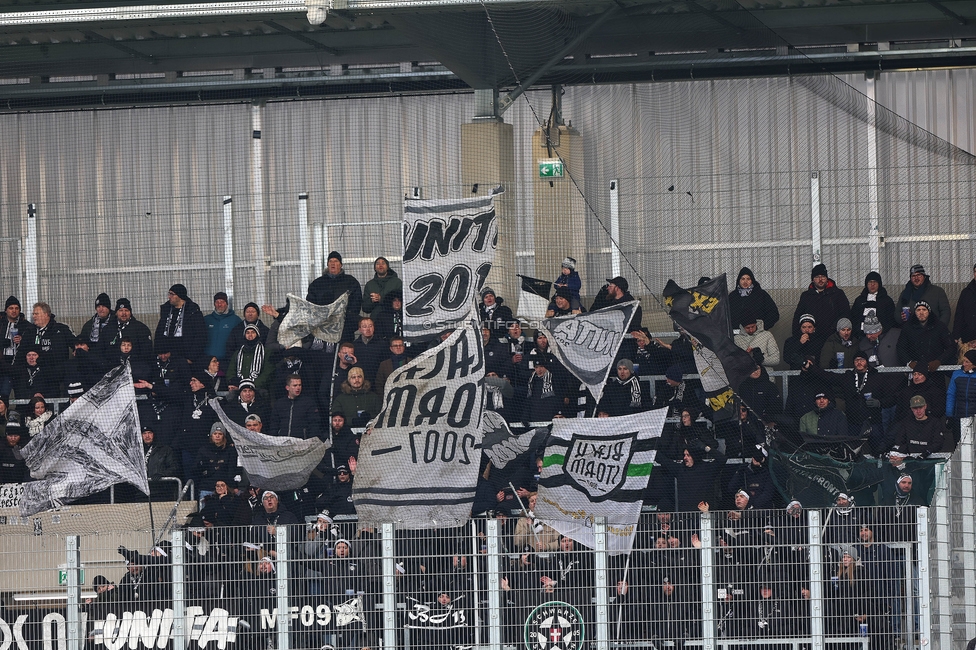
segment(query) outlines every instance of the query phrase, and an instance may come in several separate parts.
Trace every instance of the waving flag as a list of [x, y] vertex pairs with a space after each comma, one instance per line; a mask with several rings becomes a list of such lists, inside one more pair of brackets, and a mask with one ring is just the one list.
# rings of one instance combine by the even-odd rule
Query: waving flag
[[518, 275], [521, 281], [517, 313], [518, 317], [529, 322], [538, 322], [544, 319], [550, 300], [553, 283], [522, 275]]
[[289, 309], [279, 326], [278, 335], [279, 344], [287, 348], [311, 333], [316, 338], [331, 343], [337, 343], [341, 339], [349, 296], [348, 291], [330, 305], [319, 305], [305, 300], [291, 293], [287, 294]]
[[130, 483], [148, 495], [149, 490], [142, 444], [140, 423], [136, 406], [132, 375], [128, 364], [123, 364], [110, 371], [88, 391], [44, 427], [22, 450], [23, 457], [35, 481], [26, 483], [19, 504], [21, 516], [27, 516], [63, 505], [98, 492], [118, 483]]
[[554, 419], [545, 452], [535, 515], [556, 530], [591, 548], [595, 547], [593, 524], [598, 516], [606, 519], [608, 527], [607, 549], [612, 553], [627, 553], [632, 547], [643, 502], [643, 493], [650, 477], [659, 439], [663, 430], [667, 408], [621, 417], [583, 419]]

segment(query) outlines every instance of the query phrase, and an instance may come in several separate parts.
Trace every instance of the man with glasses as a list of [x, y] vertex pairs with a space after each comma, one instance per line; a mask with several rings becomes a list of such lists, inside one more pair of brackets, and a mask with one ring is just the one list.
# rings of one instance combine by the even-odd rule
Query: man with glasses
[[389, 347], [390, 353], [389, 357], [380, 363], [376, 376], [376, 380], [374, 384], [374, 390], [382, 399], [384, 391], [384, 388], [387, 380], [394, 370], [406, 364], [410, 360], [406, 355], [405, 340], [399, 336], [394, 336], [390, 341]]

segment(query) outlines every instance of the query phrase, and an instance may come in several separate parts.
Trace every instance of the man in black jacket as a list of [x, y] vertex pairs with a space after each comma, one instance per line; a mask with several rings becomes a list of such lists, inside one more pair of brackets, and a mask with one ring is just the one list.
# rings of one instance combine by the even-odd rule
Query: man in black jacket
[[306, 300], [319, 305], [328, 305], [338, 299], [344, 292], [348, 291], [349, 295], [345, 317], [342, 340], [352, 341], [357, 328], [359, 316], [362, 306], [362, 288], [359, 281], [354, 277], [344, 273], [342, 265], [342, 256], [336, 251], [331, 251], [328, 257], [326, 273], [312, 281], [308, 288]]
[[207, 343], [207, 326], [199, 305], [188, 298], [187, 288], [182, 284], [173, 284], [168, 292], [168, 301], [160, 306], [160, 317], [155, 332], [155, 340], [158, 344], [163, 339], [170, 341], [170, 346], [173, 353], [191, 363], [201, 358]]
[[321, 423], [318, 407], [314, 398], [302, 395], [302, 378], [296, 375], [290, 375], [285, 382], [286, 396], [275, 402], [268, 428], [268, 434], [306, 439], [317, 437], [324, 438]]

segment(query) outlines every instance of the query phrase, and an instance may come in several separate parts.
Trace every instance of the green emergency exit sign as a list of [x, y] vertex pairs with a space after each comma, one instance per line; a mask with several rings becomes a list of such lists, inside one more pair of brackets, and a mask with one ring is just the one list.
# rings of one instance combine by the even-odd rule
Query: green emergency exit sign
[[564, 173], [564, 170], [562, 161], [558, 159], [551, 159], [539, 161], [539, 178], [550, 178], [563, 177]]

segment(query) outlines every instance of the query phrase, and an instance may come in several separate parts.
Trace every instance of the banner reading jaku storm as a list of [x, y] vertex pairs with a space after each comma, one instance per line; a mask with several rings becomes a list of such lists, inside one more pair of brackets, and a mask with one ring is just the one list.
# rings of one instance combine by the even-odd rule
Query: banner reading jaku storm
[[481, 415], [483, 408], [484, 355], [480, 330], [469, 323], [442, 342], [395, 371], [387, 380], [382, 410], [370, 424], [361, 439], [353, 496], [360, 522], [394, 522], [404, 528], [426, 528], [459, 525], [468, 519], [475, 494], [481, 451]]
[[496, 214], [493, 195], [456, 200], [406, 201], [404, 207], [403, 302], [403, 335], [410, 340], [432, 339], [442, 331], [460, 326], [471, 317], [470, 311], [491, 269], [497, 243]]

